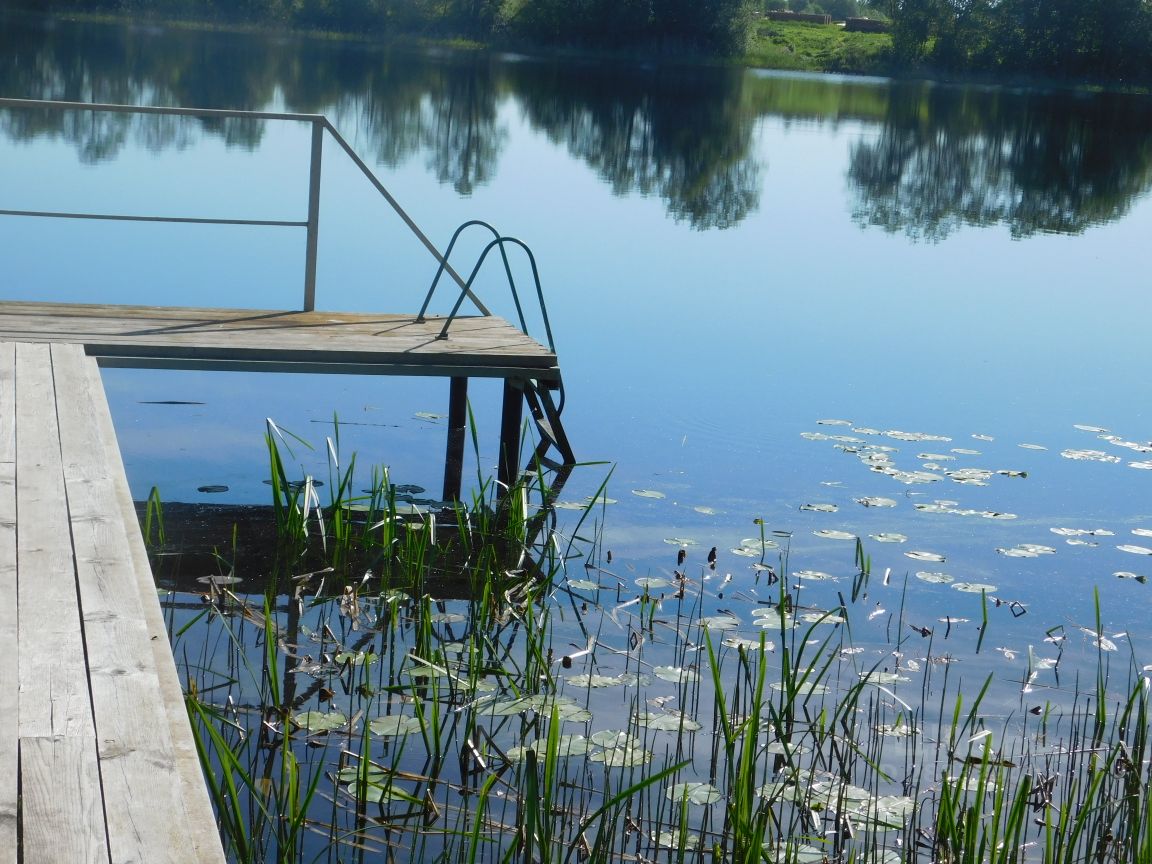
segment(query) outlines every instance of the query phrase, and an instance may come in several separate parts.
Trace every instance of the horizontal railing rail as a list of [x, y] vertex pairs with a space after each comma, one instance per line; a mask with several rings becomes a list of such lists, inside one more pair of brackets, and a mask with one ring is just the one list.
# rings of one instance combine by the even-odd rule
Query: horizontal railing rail
[[301, 220], [261, 220], [24, 210], [0, 209], [0, 215], [135, 222], [305, 228], [307, 232], [305, 261], [303, 311], [314, 311], [318, 249], [321, 163], [323, 154], [323, 136], [326, 131], [353, 162], [418, 240], [439, 263], [438, 275], [446, 272], [483, 315], [493, 314], [473, 293], [470, 286], [454, 269], [394, 197], [324, 115], [283, 112], [155, 106], [141, 106], [31, 99], [0, 98], [0, 109], [44, 109], [60, 111], [84, 111], [106, 113], [176, 116], [204, 119], [236, 119], [303, 122], [311, 124], [312, 129], [307, 219]]

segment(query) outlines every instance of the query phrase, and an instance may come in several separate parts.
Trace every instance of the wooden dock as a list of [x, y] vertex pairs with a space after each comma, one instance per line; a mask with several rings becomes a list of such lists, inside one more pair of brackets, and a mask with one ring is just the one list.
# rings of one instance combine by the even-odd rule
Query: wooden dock
[[517, 477], [524, 405], [542, 438], [534, 457], [547, 461], [550, 449], [556, 451], [563, 465], [576, 462], [551, 392], [562, 387], [557, 355], [496, 315], [454, 317], [444, 337], [446, 319], [436, 316], [280, 310], [218, 309], [0, 301], [0, 340], [81, 345], [101, 366], [304, 373], [436, 376], [450, 378], [443, 500], [459, 498], [467, 422], [467, 381], [473, 377], [501, 378], [504, 388], [497, 478], [504, 487]]
[[0, 572], [5, 600], [0, 606], [0, 859], [8, 864], [87, 864], [91, 862], [222, 862], [224, 857], [192, 737], [155, 587], [123, 468], [96, 361], [77, 344], [33, 344], [0, 341]]
[[537, 451], [558, 446], [567, 463], [573, 461], [549, 392], [560, 385], [556, 355], [497, 317], [453, 320], [448, 338], [441, 338], [443, 319], [418, 320], [411, 316], [259, 310], [225, 310], [0, 302], [0, 576], [7, 600], [0, 607], [0, 864], [134, 864], [223, 862], [224, 857], [191, 732], [179, 682], [99, 372], [99, 365], [146, 367], [444, 376], [451, 379], [445, 491], [458, 493], [466, 414], [467, 379], [479, 376], [505, 379], [500, 473], [505, 481], [514, 475], [525, 399], [544, 439]]

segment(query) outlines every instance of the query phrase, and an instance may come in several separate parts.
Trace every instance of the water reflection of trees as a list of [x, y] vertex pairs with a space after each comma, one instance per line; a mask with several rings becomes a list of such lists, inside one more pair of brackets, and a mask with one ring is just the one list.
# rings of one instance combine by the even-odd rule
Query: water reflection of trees
[[1152, 102], [1119, 95], [1074, 96], [1068, 93], [1032, 93], [910, 86], [895, 89], [879, 135], [862, 140], [852, 147], [848, 176], [855, 198], [852, 214], [858, 223], [929, 240], [940, 240], [962, 225], [1005, 224], [1016, 238], [1043, 232], [1073, 233], [1122, 217], [1152, 182]]
[[[392, 167], [421, 154], [437, 179], [464, 195], [492, 180], [509, 134], [499, 115], [503, 97], [521, 100], [531, 121], [588, 163], [618, 192], [660, 195], [674, 217], [701, 228], [734, 225], [757, 207], [761, 167], [749, 157], [753, 119], [742, 95], [742, 74], [731, 69], [636, 74], [634, 70], [594, 71], [569, 66], [501, 62], [481, 53], [448, 54], [434, 58], [319, 40], [276, 41], [247, 36], [95, 26], [0, 26], [0, 94], [45, 99], [259, 109], [281, 104], [289, 111], [327, 113], [341, 130], [354, 130], [362, 154]], [[16, 140], [49, 136], [69, 142], [86, 162], [113, 158], [128, 144], [157, 149], [189, 147], [205, 134], [220, 137], [233, 146], [257, 147], [266, 129], [263, 122], [22, 110], [0, 112], [0, 131]]]
[[727, 227], [737, 224], [759, 205], [760, 165], [751, 154], [755, 118], [743, 100], [743, 73], [727, 69], [657, 70], [643, 74], [600, 66], [522, 64], [508, 73], [529, 121], [594, 169], [617, 194], [636, 192], [663, 198], [672, 216], [697, 228]]
[[[755, 125], [766, 117], [879, 125], [852, 147], [848, 176], [857, 223], [937, 240], [964, 224], [1006, 224], [1017, 237], [1041, 231], [1073, 232], [1121, 216], [1150, 184], [1152, 109], [1148, 100], [1116, 95], [1035, 94], [907, 84], [887, 86], [805, 78], [760, 78], [732, 69], [631, 68], [569, 62], [507, 62], [479, 52], [447, 53], [434, 57], [342, 42], [90, 25], [31, 26], [0, 13], [0, 94], [30, 98], [251, 109], [275, 108], [328, 115], [368, 160], [394, 167], [420, 157], [440, 181], [467, 195], [493, 178], [510, 136], [501, 109], [511, 100], [529, 123], [591, 167], [616, 193], [659, 196], [672, 216], [700, 229], [735, 225], [758, 208], [763, 166], [754, 153]], [[19, 141], [46, 136], [68, 142], [87, 163], [113, 158], [128, 144], [159, 150], [191, 147], [206, 134], [245, 149], [257, 147], [267, 129], [260, 121], [20, 110], [0, 112], [0, 133]]]

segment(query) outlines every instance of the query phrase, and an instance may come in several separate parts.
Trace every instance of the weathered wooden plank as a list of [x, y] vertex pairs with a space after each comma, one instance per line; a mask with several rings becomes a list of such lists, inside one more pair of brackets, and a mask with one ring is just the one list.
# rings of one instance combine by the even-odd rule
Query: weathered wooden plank
[[[114, 862], [195, 862], [209, 859], [198, 856], [197, 839], [217, 836], [212, 818], [197, 823], [185, 805], [188, 784], [180, 774], [168, 716], [186, 717], [183, 701], [166, 699], [160, 685], [155, 652], [142, 608], [157, 601], [149, 570], [145, 597], [129, 549], [129, 532], [140, 532], [134, 516], [127, 526], [118, 503], [116, 485], [123, 482], [120, 460], [97, 367], [78, 344], [51, 346], [63, 467], [81, 603], [104, 797], [107, 804], [108, 843]], [[204, 787], [199, 765], [188, 780]]]
[[104, 830], [103, 807], [99, 792], [99, 780], [94, 740], [89, 737], [21, 737], [19, 741], [22, 791], [22, 860], [29, 864], [108, 864], [109, 859]]
[[19, 673], [19, 728], [21, 737], [47, 737], [65, 735], [94, 735], [68, 518], [64, 504], [65, 498], [49, 345], [17, 344], [15, 356], [17, 399], [16, 430], [16, 491], [19, 528], [17, 534]]
[[461, 318], [453, 323], [447, 339], [438, 339], [442, 318], [418, 322], [411, 316], [316, 312], [281, 312], [262, 310], [172, 309], [74, 304], [40, 304], [0, 302], [0, 337], [36, 341], [81, 342], [89, 346], [89, 353], [131, 355], [134, 350], [145, 356], [249, 357], [256, 359], [287, 361], [305, 359], [318, 354], [333, 362], [420, 365], [437, 363], [464, 366], [502, 365], [520, 368], [548, 368], [556, 365], [556, 355], [497, 316]]
[[17, 864], [19, 772], [19, 713], [19, 679], [18, 606], [12, 600], [17, 597], [16, 513], [14, 445], [15, 409], [14, 378], [15, 349], [13, 343], [0, 343], [0, 596], [9, 600], [0, 604], [0, 735], [0, 864]]
[[113, 862], [223, 862], [223, 854], [191, 734], [153, 580], [127, 483], [97, 365], [77, 346], [51, 346], [57, 391], [62, 456], [84, 618], [88, 661], [105, 799], [109, 802], [107, 820]]

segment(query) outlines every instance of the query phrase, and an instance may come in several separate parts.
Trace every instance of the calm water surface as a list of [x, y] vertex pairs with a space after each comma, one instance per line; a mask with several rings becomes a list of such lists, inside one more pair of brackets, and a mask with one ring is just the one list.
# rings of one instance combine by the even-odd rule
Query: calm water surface
[[[566, 426], [580, 459], [607, 463], [576, 473], [563, 497], [578, 502], [612, 469], [602, 535], [625, 577], [670, 573], [678, 537], [721, 550], [717, 579], [750, 580], [746, 560], [726, 552], [756, 532], [753, 519], [793, 533], [793, 560], [837, 573], [851, 569], [851, 544], [812, 532], [905, 533], [906, 544], [868, 543], [876, 566], [899, 582], [923, 568], [986, 584], [1030, 609], [1004, 636], [1022, 648], [1056, 623], [1089, 623], [1092, 586], [1100, 586], [1111, 631], [1124, 631], [1144, 617], [1151, 588], [1115, 572], [1152, 577], [1152, 558], [1116, 546], [1152, 546], [1131, 530], [1152, 528], [1149, 461], [1152, 455], [1098, 437], [1104, 433], [1147, 448], [1152, 437], [1147, 239], [1152, 233], [1152, 100], [1137, 96], [953, 87], [730, 70], [547, 62], [518, 56], [395, 53], [363, 45], [9, 20], [0, 30], [0, 96], [325, 113], [427, 233], [443, 246], [459, 223], [479, 217], [528, 242], [539, 260], [567, 389]], [[135, 496], [157, 486], [166, 501], [265, 501], [264, 417], [319, 445], [296, 453], [302, 471], [319, 471], [334, 414], [362, 464], [388, 463], [395, 481], [439, 489], [444, 424], [415, 414], [446, 411], [447, 384], [424, 380], [257, 376], [108, 370], [105, 375]], [[304, 124], [187, 121], [0, 110], [0, 206], [5, 208], [299, 220], [306, 210], [308, 131]], [[294, 306], [301, 295], [304, 242], [298, 229], [149, 225], [0, 217], [5, 297], [259, 307]], [[324, 161], [318, 306], [330, 309], [415, 311], [434, 271], [428, 258], [345, 157], [329, 146]], [[481, 470], [494, 466], [497, 389], [478, 381], [471, 392], [482, 431]], [[887, 445], [899, 469], [931, 471], [942, 479], [909, 485], [870, 470], [851, 449]], [[909, 590], [930, 608], [971, 617], [980, 600], [911, 578]], [[1024, 472], [967, 486], [942, 476], [957, 467]], [[1052, 546], [1056, 552], [1023, 559], [997, 552], [1024, 542]], [[1114, 531], [1071, 546], [1052, 527]], [[937, 551], [947, 563], [920, 564], [904, 551]], [[483, 289], [500, 313], [510, 309], [495, 282]], [[1100, 451], [1108, 461], [1064, 458], [1074, 448]], [[892, 497], [896, 507], [861, 507], [861, 496]], [[940, 509], [1014, 514], [1014, 519], [961, 516]], [[917, 442], [882, 434], [893, 430], [937, 436]], [[198, 493], [204, 484], [227, 484], [227, 494]], [[800, 509], [806, 504], [836, 504], [836, 513]]]

